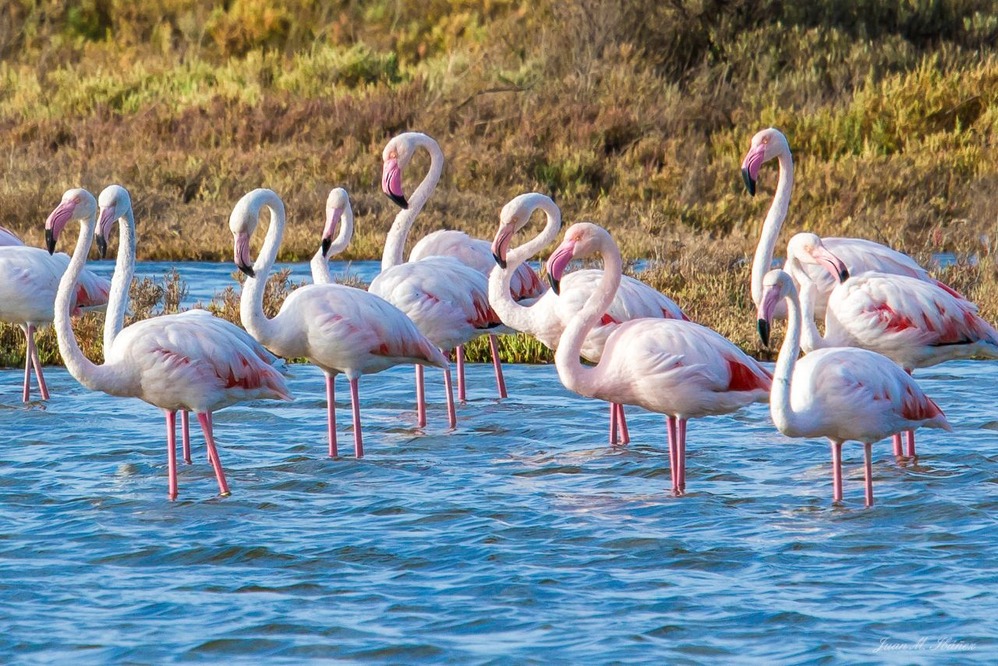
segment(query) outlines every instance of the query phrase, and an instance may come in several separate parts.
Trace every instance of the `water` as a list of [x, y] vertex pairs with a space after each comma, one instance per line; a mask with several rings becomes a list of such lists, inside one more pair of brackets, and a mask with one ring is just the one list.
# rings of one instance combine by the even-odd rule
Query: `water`
[[688, 496], [671, 498], [663, 418], [630, 408], [631, 447], [611, 450], [606, 444], [607, 409], [563, 390], [551, 366], [507, 366], [510, 399], [496, 402], [489, 366], [469, 365], [469, 403], [459, 408], [459, 428], [448, 431], [438, 381], [430, 386], [429, 426], [421, 433], [414, 425], [412, 370], [401, 367], [361, 381], [367, 457], [356, 461], [341, 408], [341, 459], [325, 458], [322, 374], [309, 365], [292, 367], [293, 403], [258, 402], [216, 413], [216, 436], [233, 495], [220, 499], [196, 429], [193, 466], [180, 465], [180, 499], [167, 502], [163, 418], [154, 407], [85, 390], [58, 367], [47, 371], [52, 400], [22, 407], [19, 370], [0, 371], [0, 418], [6, 424], [0, 483], [0, 663], [289, 663], [317, 662], [558, 664], [597, 663], [960, 663], [988, 661], [998, 647], [998, 597], [994, 595], [998, 554], [997, 364], [958, 361], [916, 373], [921, 384], [946, 410], [957, 432], [921, 431], [919, 464], [902, 467], [893, 461], [887, 441], [875, 447], [875, 507], [863, 509], [861, 446], [845, 446], [845, 505], [832, 507], [829, 451], [824, 441], [790, 441], [773, 430], [765, 405], [689, 424]]

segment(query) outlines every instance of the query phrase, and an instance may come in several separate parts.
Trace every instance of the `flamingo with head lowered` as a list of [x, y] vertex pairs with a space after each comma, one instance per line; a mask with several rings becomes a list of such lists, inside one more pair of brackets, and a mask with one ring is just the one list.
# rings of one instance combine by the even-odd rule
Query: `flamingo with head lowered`
[[[927, 367], [949, 360], [974, 356], [998, 359], [998, 331], [978, 315], [974, 304], [938, 284], [906, 276], [869, 272], [848, 277], [844, 264], [816, 234], [802, 233], [794, 236], [788, 244], [788, 272], [802, 287], [801, 305], [804, 316], [802, 343], [805, 352], [828, 347], [859, 347], [883, 354], [910, 373], [916, 368]], [[814, 290], [806, 268], [817, 268], [836, 275], [841, 280], [830, 293], [824, 318], [826, 332], [821, 337], [814, 323]], [[914, 432], [909, 429], [905, 454], [915, 457]], [[894, 441], [896, 456], [901, 454], [901, 437], [897, 435]]]
[[[94, 228], [98, 225], [98, 245], [106, 247], [106, 236], [116, 219], [113, 207], [104, 208], [97, 222], [97, 202], [91, 194], [81, 189], [68, 190], [46, 221], [46, 232], [51, 249], [70, 220], [81, 221], [81, 233], [68, 267], [60, 282], [55, 303], [55, 324], [60, 352], [71, 375], [88, 388], [121, 397], [135, 397], [164, 410], [167, 426], [168, 497], [172, 500], [177, 497], [177, 482], [175, 444], [175, 414], [177, 410], [195, 411], [201, 424], [221, 495], [228, 495], [229, 491], [213, 437], [211, 413], [238, 402], [262, 398], [290, 400], [291, 396], [280, 372], [262, 360], [238, 336], [230, 335], [209, 315], [163, 315], [138, 322], [116, 332], [111, 345], [104, 350], [105, 362], [101, 365], [93, 364], [80, 350], [70, 323], [70, 302], [94, 239]], [[118, 253], [134, 251], [126, 242]]]
[[[443, 154], [437, 142], [426, 134], [415, 132], [405, 132], [391, 139], [384, 149], [382, 188], [386, 195], [404, 210], [400, 213], [386, 243], [382, 270], [401, 263], [406, 237], [413, 222], [435, 189], [443, 169]], [[408, 262], [416, 262], [433, 257], [451, 257], [480, 273], [487, 279], [495, 265], [488, 241], [473, 238], [458, 230], [437, 230], [418, 240], [410, 252]], [[541, 295], [545, 289], [535, 272], [528, 265], [521, 265], [512, 273], [509, 286], [511, 298], [519, 302], [529, 302]], [[429, 153], [431, 162], [429, 170], [422, 182], [406, 201], [402, 184], [402, 174], [416, 152], [420, 147]], [[496, 334], [510, 334], [516, 331], [498, 323], [487, 334], [500, 398], [505, 398], [507, 393], [498, 352]], [[455, 348], [457, 367], [459, 400], [464, 401], [466, 397], [463, 363], [463, 343], [458, 343]]]
[[[513, 329], [531, 334], [551, 350], [556, 349], [562, 333], [575, 314], [599, 285], [603, 272], [595, 269], [576, 270], [561, 277], [558, 295], [549, 290], [530, 304], [516, 301], [510, 294], [511, 281], [520, 267], [554, 240], [561, 230], [561, 211], [551, 198], [539, 193], [526, 193], [513, 198], [501, 209], [500, 222], [491, 249], [496, 263], [489, 278], [489, 297], [493, 308], [505, 324]], [[595, 364], [600, 360], [606, 340], [621, 322], [641, 318], [688, 319], [672, 300], [645, 284], [628, 276], [624, 276], [611, 304], [584, 340], [580, 355]], [[513, 236], [527, 225], [536, 210], [543, 210], [547, 219], [542, 231], [529, 241], [516, 248], [510, 249]], [[610, 444], [616, 444], [619, 425], [622, 444], [630, 440], [622, 405], [611, 402]]]
[[568, 263], [573, 259], [601, 255], [604, 264], [603, 275], [598, 286], [562, 333], [555, 356], [558, 374], [565, 387], [583, 396], [635, 405], [666, 415], [673, 493], [680, 496], [685, 490], [685, 463], [686, 421], [691, 418], [730, 413], [748, 404], [768, 400], [771, 376], [761, 365], [715, 331], [695, 323], [677, 319], [635, 319], [621, 323], [607, 338], [600, 360], [595, 366], [584, 366], [579, 359], [585, 339], [613, 301], [621, 279], [622, 263], [618, 248], [606, 230], [591, 223], [578, 223], [568, 229], [562, 242], [548, 260], [547, 271], [555, 293]]
[[[27, 246], [12, 232], [0, 226], [0, 321], [20, 326], [25, 336], [26, 346], [22, 400], [27, 403], [30, 398], [30, 375], [33, 367], [42, 400], [50, 399], [35, 341], [36, 328], [54, 321], [54, 303], [59, 282], [69, 263], [69, 257], [64, 253], [51, 254], [43, 249]], [[103, 307], [107, 302], [110, 285], [107, 280], [86, 270], [81, 273], [79, 283], [71, 301], [72, 314]]]
[[770, 399], [771, 416], [778, 429], [789, 437], [826, 437], [830, 440], [833, 468], [833, 501], [842, 502], [841, 452], [844, 441], [854, 440], [864, 443], [865, 492], [866, 506], [873, 505], [871, 444], [899, 432], [924, 426], [951, 430], [950, 426], [941, 410], [899, 366], [883, 355], [867, 350], [848, 347], [826, 348], [809, 353], [799, 360], [802, 323], [805, 328], [809, 324], [801, 311], [797, 290], [791, 277], [783, 271], [775, 270], [764, 275], [758, 314], [759, 333], [764, 344], [768, 345], [771, 320], [780, 301], [788, 304], [788, 329], [777, 360]]
[[354, 229], [354, 218], [347, 191], [343, 188], [338, 187], [331, 190], [327, 197], [326, 208], [326, 218], [320, 241], [320, 247], [310, 261], [310, 269], [314, 284], [332, 284], [334, 281], [329, 269], [329, 259], [344, 251], [352, 240]]
[[[751, 290], [753, 301], [758, 307], [761, 297], [763, 276], [771, 269], [774, 251], [780, 231], [787, 215], [794, 181], [794, 166], [789, 144], [784, 134], [775, 128], [769, 128], [754, 134], [749, 150], [742, 161], [742, 175], [749, 193], [754, 196], [759, 171], [765, 162], [775, 159], [779, 162], [779, 178], [774, 198], [766, 216], [752, 265]], [[828, 238], [824, 240], [829, 250], [844, 263], [852, 275], [859, 275], [868, 271], [907, 276], [938, 285], [955, 296], [961, 296], [946, 285], [933, 279], [928, 272], [908, 256], [883, 245], [865, 239], [847, 238]], [[829, 294], [835, 286], [836, 280], [818, 267], [810, 266], [805, 269], [816, 287], [814, 314], [823, 318]], [[777, 307], [777, 316], [784, 316], [782, 301]]]
[[[237, 267], [248, 276], [242, 292], [240, 310], [241, 322], [253, 336], [271, 351], [286, 358], [304, 357], [324, 371], [326, 380], [328, 449], [330, 458], [337, 455], [334, 382], [335, 374], [344, 373], [349, 380], [353, 417], [355, 456], [364, 456], [360, 419], [359, 378], [401, 364], [431, 365], [449, 370], [446, 358], [399, 309], [373, 293], [340, 284], [316, 284], [300, 287], [289, 295], [274, 318], [267, 318], [263, 310], [263, 297], [267, 279], [275, 261], [286, 223], [284, 204], [275, 192], [258, 188], [243, 196], [234, 207], [229, 219], [229, 226], [234, 238], [234, 257]], [[265, 207], [270, 213], [270, 228], [255, 264], [250, 256], [250, 241]], [[343, 210], [330, 214], [335, 220], [344, 215], [353, 218], [348, 205]], [[448, 384], [448, 411], [453, 420], [453, 398]]]

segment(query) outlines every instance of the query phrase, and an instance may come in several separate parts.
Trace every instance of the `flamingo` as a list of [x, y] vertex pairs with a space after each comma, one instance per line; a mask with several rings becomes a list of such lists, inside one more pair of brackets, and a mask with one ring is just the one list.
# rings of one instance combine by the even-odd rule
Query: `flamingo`
[[[83, 189], [70, 189], [46, 220], [46, 235], [52, 249], [63, 229], [72, 219], [81, 221], [81, 233], [69, 265], [60, 282], [55, 302], [55, 324], [60, 352], [70, 374], [86, 387], [120, 397], [135, 397], [164, 410], [167, 428], [168, 498], [174, 501], [178, 495], [175, 448], [176, 410], [195, 411], [205, 435], [208, 452], [222, 497], [230, 494], [214, 441], [211, 416], [213, 412], [238, 402], [262, 398], [290, 400], [291, 396], [280, 373], [264, 362], [236, 336], [230, 336], [207, 315], [165, 315], [134, 323], [116, 334], [110, 347], [105, 349], [105, 363], [98, 366], [87, 359], [80, 349], [70, 323], [71, 300], [94, 238], [94, 228], [97, 223], [97, 200]], [[116, 221], [111, 208], [101, 214], [98, 245], [103, 246], [110, 226]], [[123, 244], [118, 254], [134, 249]]]
[[[848, 277], [841, 262], [816, 234], [802, 233], [794, 236], [788, 244], [788, 271], [802, 286], [801, 306], [807, 320], [802, 331], [802, 346], [806, 352], [825, 347], [859, 347], [880, 353], [894, 361], [910, 374], [916, 368], [927, 367], [949, 360], [974, 356], [998, 358], [998, 331], [977, 314], [977, 306], [943, 286], [907, 276], [870, 272]], [[832, 291], [827, 300], [824, 338], [819, 334], [813, 320], [815, 294], [806, 267], [822, 267], [842, 280]], [[905, 455], [915, 457], [914, 431], [908, 430]], [[899, 434], [894, 438], [895, 454], [901, 455], [901, 438]]]
[[[98, 196], [98, 208], [99, 224], [104, 223], [109, 229], [114, 220], [119, 222], [119, 249], [108, 298], [103, 337], [103, 349], [111, 349], [115, 339], [124, 327], [125, 312], [127, 308], [129, 291], [135, 271], [135, 223], [130, 194], [124, 187], [114, 184], [105, 188]], [[205, 310], [193, 309], [174, 316], [201, 316], [203, 325], [220, 327], [222, 336], [237, 336], [243, 344], [252, 349], [261, 361], [279, 368], [284, 362], [271, 354], [244, 330], [225, 320], [213, 316]], [[182, 456], [185, 463], [192, 464], [188, 410], [181, 410]], [[107, 250], [106, 236], [98, 234], [97, 239], [102, 259]]]
[[[387, 236], [382, 261], [382, 272], [369, 284], [369, 290], [391, 302], [408, 315], [422, 332], [444, 351], [461, 347], [471, 340], [498, 329], [502, 324], [488, 303], [488, 283], [484, 274], [453, 257], [440, 256], [428, 257], [415, 261], [403, 262], [403, 251], [406, 238], [417, 215], [422, 209], [436, 185], [443, 167], [442, 154], [437, 143], [425, 135], [409, 133], [390, 139], [383, 152], [382, 189], [388, 196], [404, 207], [397, 215]], [[417, 147], [425, 147], [431, 154], [430, 170], [407, 202], [402, 194], [401, 171], [409, 164]], [[416, 367], [416, 378], [420, 425], [425, 425], [423, 368]], [[505, 389], [494, 340], [492, 340], [493, 358], [500, 398], [505, 396]], [[459, 398], [463, 400], [463, 353], [459, 348], [456, 354], [459, 378]]]
[[334, 283], [328, 264], [329, 259], [345, 250], [352, 239], [354, 227], [354, 218], [347, 191], [342, 188], [333, 188], [327, 197], [326, 208], [326, 220], [321, 239], [320, 248], [310, 261], [310, 268], [314, 284], [330, 284]]
[[855, 440], [864, 444], [865, 498], [866, 507], [873, 504], [871, 444], [891, 435], [923, 426], [952, 430], [939, 406], [925, 395], [916, 382], [889, 358], [869, 350], [847, 347], [826, 348], [809, 353], [799, 360], [802, 319], [809, 325], [802, 314], [797, 290], [791, 277], [783, 271], [773, 269], [762, 280], [763, 290], [758, 308], [758, 327], [763, 343], [768, 346], [771, 320], [780, 300], [788, 304], [788, 329], [778, 356], [770, 399], [771, 416], [779, 431], [791, 437], [826, 437], [830, 440], [833, 471], [833, 502], [842, 502], [841, 452], [844, 441]]
[[[547, 290], [539, 299], [527, 305], [516, 301], [510, 293], [510, 281], [520, 266], [555, 239], [561, 228], [561, 211], [551, 198], [539, 193], [526, 193], [511, 199], [501, 210], [499, 227], [490, 249], [498, 267], [494, 266], [489, 279], [489, 300], [502, 322], [516, 330], [529, 333], [550, 349], [555, 350], [565, 328], [598, 285], [602, 271], [587, 268], [566, 274], [561, 280], [559, 295]], [[620, 322], [645, 317], [688, 320], [676, 303], [633, 277], [623, 276], [612, 303], [584, 340], [580, 355], [594, 363], [599, 361], [607, 338]], [[513, 235], [528, 224], [534, 212], [539, 209], [546, 213], [546, 224], [541, 233], [520, 247], [509, 250]], [[617, 443], [617, 423], [619, 423], [622, 444], [629, 441], [623, 406], [611, 401], [610, 445]]]
[[[449, 373], [447, 360], [401, 311], [373, 293], [339, 284], [316, 284], [303, 286], [290, 294], [275, 317], [269, 320], [263, 312], [263, 293], [283, 236], [286, 221], [284, 204], [276, 193], [267, 189], [256, 189], [243, 196], [236, 204], [229, 218], [229, 226], [234, 238], [235, 263], [248, 277], [242, 292], [240, 312], [243, 325], [259, 341], [276, 354], [286, 357], [304, 357], [324, 371], [326, 380], [328, 453], [330, 457], [337, 457], [334, 381], [335, 374], [344, 373], [349, 380], [353, 415], [355, 455], [359, 458], [363, 456], [359, 398], [359, 379], [361, 375], [375, 373], [400, 364], [411, 363], [441, 367]], [[250, 239], [256, 228], [262, 208], [270, 210], [270, 227], [256, 263], [250, 258]], [[453, 421], [454, 405], [448, 381], [448, 409]]]
[[[402, 231], [391, 230], [398, 238], [387, 240], [384, 256], [386, 260], [391, 256], [391, 266], [400, 264], [407, 234], [415, 218], [435, 189], [443, 168], [443, 154], [437, 142], [426, 134], [407, 132], [396, 136], [385, 146], [382, 186], [385, 194], [403, 209], [398, 216], [407, 221]], [[410, 252], [408, 262], [415, 262], [434, 257], [444, 256], [451, 257], [479, 272], [487, 279], [494, 265], [489, 242], [475, 239], [460, 231], [452, 230], [438, 230], [419, 240]], [[420, 147], [429, 153], [431, 161], [428, 173], [408, 202], [405, 198], [402, 186], [402, 172], [408, 165], [412, 157]], [[537, 275], [529, 266], [523, 265], [516, 270], [511, 280], [512, 297], [518, 301], [530, 301], [540, 296], [545, 290]], [[513, 329], [498, 325], [487, 334], [500, 398], [508, 397], [500, 361], [496, 335], [515, 333]], [[463, 359], [463, 343], [457, 342], [455, 349], [457, 367], [459, 400], [466, 401]], [[383, 270], [388, 269], [383, 259]]]
[[580, 395], [635, 405], [666, 415], [673, 493], [680, 496], [685, 490], [685, 461], [686, 423], [689, 418], [730, 413], [750, 403], [765, 401], [768, 397], [772, 377], [761, 365], [715, 331], [695, 323], [678, 319], [635, 319], [621, 323], [608, 337], [599, 362], [594, 366], [585, 366], [578, 360], [585, 338], [612, 302], [620, 282], [622, 268], [619, 250], [606, 229], [590, 223], [577, 223], [567, 230], [563, 241], [547, 261], [547, 269], [553, 290], [558, 294], [560, 278], [571, 259], [601, 254], [604, 264], [603, 275], [598, 286], [561, 334], [555, 357], [557, 371], [564, 386]]
[[[59, 281], [69, 262], [69, 257], [63, 253], [52, 255], [43, 249], [26, 246], [14, 233], [0, 226], [0, 321], [16, 325], [22, 329], [26, 339], [25, 366], [22, 400], [27, 403], [30, 398], [30, 374], [33, 367], [41, 397], [44, 401], [50, 398], [35, 341], [36, 328], [54, 321], [53, 306]], [[108, 281], [87, 270], [80, 275], [80, 282], [71, 304], [74, 315], [84, 310], [99, 308], [106, 304], [110, 287]]]
[[[751, 288], [753, 301], [758, 306], [762, 291], [762, 278], [772, 266], [775, 245], [788, 211], [794, 179], [794, 167], [789, 144], [784, 134], [775, 128], [768, 128], [753, 135], [751, 146], [742, 163], [742, 173], [749, 195], [755, 195], [757, 177], [762, 164], [776, 158], [779, 165], [779, 180], [773, 200], [766, 217], [752, 263]], [[908, 276], [937, 285], [959, 297], [958, 293], [930, 276], [927, 271], [908, 256], [883, 245], [865, 239], [847, 238], [826, 238], [825, 243], [829, 250], [845, 264], [853, 276], [869, 271]], [[829, 295], [836, 284], [835, 279], [819, 268], [808, 267], [808, 274], [816, 286], [815, 315], [823, 318]], [[776, 317], [785, 317], [782, 301], [778, 306]]]

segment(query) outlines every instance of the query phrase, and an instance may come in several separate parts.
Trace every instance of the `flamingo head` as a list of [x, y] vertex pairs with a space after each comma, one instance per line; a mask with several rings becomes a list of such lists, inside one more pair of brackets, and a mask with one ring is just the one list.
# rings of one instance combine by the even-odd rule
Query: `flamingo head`
[[426, 140], [433, 141], [427, 135], [415, 132], [406, 132], [393, 137], [386, 145], [383, 152], [382, 190], [387, 196], [404, 210], [408, 208], [408, 202], [405, 197], [402, 185], [402, 171], [408, 166], [418, 146]]
[[347, 191], [343, 188], [335, 188], [328, 194], [326, 205], [326, 221], [322, 235], [321, 242], [322, 256], [327, 257], [341, 220], [346, 212], [351, 217], [352, 212]]
[[[507, 266], [506, 258], [513, 235], [528, 224], [534, 211], [543, 205], [545, 201], [549, 203], [552, 209], [557, 212], [557, 207], [551, 199], [545, 195], [534, 192], [518, 195], [505, 204], [500, 213], [500, 224], [492, 245], [492, 253], [497, 264], [504, 270]], [[560, 215], [557, 222], [560, 226]]]
[[50, 254], [53, 254], [59, 236], [66, 225], [72, 220], [81, 220], [92, 219], [96, 216], [97, 202], [93, 195], [83, 188], [74, 188], [65, 192], [60, 203], [49, 215], [45, 223], [45, 230], [46, 246]]
[[750, 148], [743, 160], [741, 169], [744, 182], [750, 195], [755, 195], [757, 177], [762, 164], [781, 155], [790, 155], [790, 150], [788, 142], [784, 134], [775, 128], [768, 128], [757, 133], [753, 136]]
[[602, 245], [609, 236], [608, 232], [598, 225], [583, 222], [574, 224], [566, 231], [565, 238], [548, 259], [546, 266], [548, 279], [555, 294], [559, 294], [560, 282], [569, 263], [575, 258], [586, 258], [599, 253]]
[[284, 220], [284, 206], [279, 196], [271, 190], [259, 188], [244, 195], [235, 205], [230, 215], [229, 222], [229, 227], [234, 239], [234, 261], [239, 270], [251, 278], [255, 276], [250, 249], [250, 240], [259, 222], [261, 210], [265, 205], [271, 210], [271, 215], [277, 215]]
[[823, 267], [839, 282], [845, 282], [850, 276], [844, 263], [837, 257], [827, 250], [818, 236], [812, 233], [798, 233], [791, 238], [788, 244], [787, 254], [788, 260], [806, 264], [819, 265]]
[[779, 302], [791, 295], [796, 295], [796, 287], [790, 275], [780, 269], [776, 269], [768, 272], [763, 279], [763, 290], [757, 313], [757, 327], [763, 345], [768, 347], [770, 341], [771, 323], [774, 312]]
[[96, 242], [102, 259], [106, 257], [107, 251], [107, 238], [114, 223], [129, 213], [132, 208], [130, 196], [127, 190], [122, 186], [114, 184], [107, 187], [99, 194], [98, 201], [99, 214], [97, 227]]

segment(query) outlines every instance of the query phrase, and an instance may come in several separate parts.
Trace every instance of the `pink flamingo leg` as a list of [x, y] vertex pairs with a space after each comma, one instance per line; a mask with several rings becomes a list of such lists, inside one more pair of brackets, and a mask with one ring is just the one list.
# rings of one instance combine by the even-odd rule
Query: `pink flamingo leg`
[[617, 422], [618, 412], [616, 403], [610, 402], [610, 415], [609, 438], [609, 446], [616, 446], [618, 433]]
[[463, 345], [458, 345], [455, 349], [455, 353], [457, 372], [458, 394], [458, 400], [462, 403], [466, 403], [466, 390], [465, 381]]
[[183, 459], [186, 464], [192, 464], [190, 438], [190, 429], [189, 412], [186, 410], [181, 410], [181, 421], [182, 447]]
[[176, 500], [178, 493], [177, 468], [176, 459], [176, 412], [163, 409], [166, 421], [167, 443], [168, 485], [168, 498], [172, 501]]
[[624, 408], [623, 404], [618, 403], [616, 404], [618, 415], [618, 424], [620, 432], [621, 444], [625, 445], [629, 444], [630, 438], [625, 416]]
[[448, 366], [444, 369], [445, 388], [447, 400], [448, 420], [450, 428], [456, 428], [456, 410], [453, 395], [453, 391], [450, 367]]
[[892, 436], [893, 448], [894, 457], [899, 458], [903, 455], [902, 448], [902, 437], [900, 433], [897, 433]]
[[912, 429], [906, 432], [906, 456], [913, 458], [916, 456], [915, 449], [915, 433]]
[[215, 445], [212, 429], [212, 421], [210, 413], [198, 413], [197, 415], [203, 431], [210, 460], [213, 466], [218, 483], [220, 495], [225, 497], [231, 494], [227, 485], [222, 467]]
[[874, 504], [873, 492], [871, 455], [872, 443], [864, 443], [864, 460], [865, 482], [865, 504], [868, 508]]
[[30, 355], [36, 377], [38, 381], [41, 397], [44, 401], [49, 399], [49, 393], [45, 381], [36, 345], [34, 341], [35, 328], [32, 324], [28, 326], [30, 345]]
[[327, 423], [328, 445], [328, 454], [331, 459], [337, 457], [338, 452], [336, 434], [335, 400], [334, 378], [330, 373], [325, 373], [327, 401]]
[[667, 431], [669, 447], [670, 466], [670, 470], [672, 482], [672, 492], [675, 496], [679, 494], [678, 464], [677, 462], [678, 450], [677, 419], [673, 416], [667, 416]]
[[363, 446], [360, 416], [359, 391], [359, 377], [349, 379], [350, 386], [354, 432], [355, 455], [358, 459], [363, 457], [364, 453]]
[[417, 409], [417, 423], [419, 427], [426, 427], [426, 411], [425, 392], [424, 371], [423, 366], [417, 364], [415, 368]]
[[842, 442], [831, 441], [831, 447], [833, 474], [833, 503], [842, 502], [842, 471], [841, 462]]
[[488, 338], [496, 379], [497, 387], [500, 399], [509, 397], [508, 396], [499, 355], [497, 336], [490, 334]]
[[25, 329], [26, 340], [28, 341], [25, 352], [25, 365], [22, 398], [22, 402], [28, 402], [30, 398], [30, 384], [31, 362], [31, 355], [30, 350], [31, 348], [30, 339]]
[[678, 445], [677, 449], [678, 477], [678, 483], [679, 493], [682, 494], [685, 492], [685, 479], [686, 433], [687, 419], [678, 419], [677, 428], [677, 433]]

